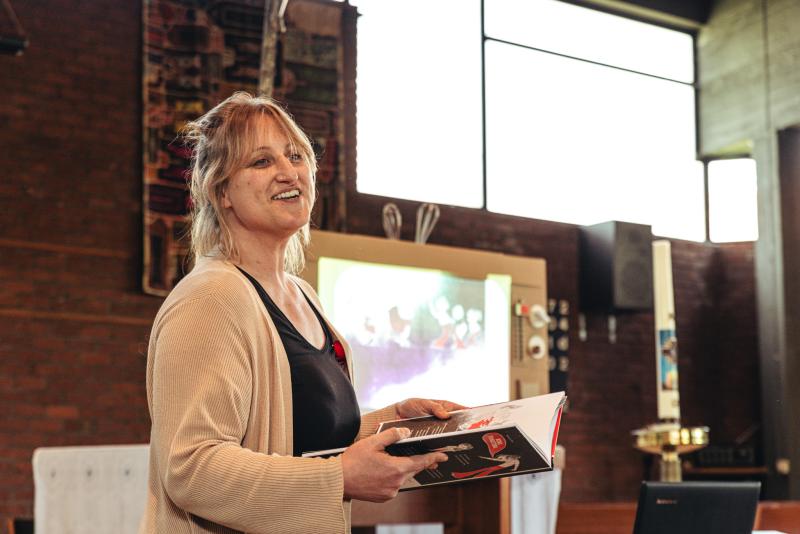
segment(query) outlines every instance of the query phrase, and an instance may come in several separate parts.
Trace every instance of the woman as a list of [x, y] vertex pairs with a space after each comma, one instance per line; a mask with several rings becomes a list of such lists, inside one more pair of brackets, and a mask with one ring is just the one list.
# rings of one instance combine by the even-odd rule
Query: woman
[[[408, 434], [404, 428], [373, 435], [379, 421], [431, 414], [443, 418], [460, 406], [444, 401], [410, 399], [360, 418], [350, 380], [352, 368], [346, 344], [324, 317], [313, 288], [291, 273], [301, 270], [314, 194], [316, 162], [309, 141], [287, 114], [270, 100], [238, 92], [187, 126], [187, 139], [194, 145], [191, 190], [193, 213], [191, 236], [196, 261], [193, 269], [167, 297], [155, 319], [148, 350], [147, 391], [152, 424], [148, 503], [140, 531], [144, 533], [249, 532], [349, 532], [349, 499], [383, 502], [393, 497], [408, 477], [448, 457], [440, 452], [406, 458], [390, 457], [383, 448]], [[349, 446], [342, 455], [328, 459], [297, 457], [302, 451]]]

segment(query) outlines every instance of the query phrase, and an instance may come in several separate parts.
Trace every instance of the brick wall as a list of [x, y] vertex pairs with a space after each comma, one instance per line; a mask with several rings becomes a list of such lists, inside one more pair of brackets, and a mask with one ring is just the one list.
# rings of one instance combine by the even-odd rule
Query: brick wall
[[[144, 395], [144, 352], [150, 324], [161, 300], [140, 294], [141, 260], [140, 2], [34, 0], [13, 3], [32, 44], [22, 57], [0, 56], [0, 285], [0, 478], [0, 518], [33, 515], [33, 491], [30, 461], [35, 446], [146, 442], [149, 424]], [[710, 424], [717, 434], [728, 438], [756, 420], [755, 359], [752, 246], [746, 245], [715, 247], [676, 241], [674, 251], [678, 329], [681, 342], [681, 391], [686, 422]], [[619, 317], [617, 344], [608, 344], [604, 317], [589, 316], [589, 341], [580, 344], [572, 329], [571, 410], [564, 423], [563, 442], [569, 450], [563, 497], [567, 500], [632, 500], [642, 473], [642, 457], [630, 447], [630, 431], [655, 419], [652, 314]], [[577, 303], [577, 230], [571, 226], [446, 207], [430, 241], [546, 258], [550, 295]], [[382, 198], [350, 195], [348, 224], [351, 232], [380, 235]], [[406, 220], [413, 220], [416, 203], [400, 202]]]
[[141, 259], [140, 28], [141, 2], [35, 0], [12, 3], [30, 38], [30, 46], [21, 57], [0, 56], [0, 240], [0, 481], [0, 517], [32, 516], [33, 491], [30, 459], [35, 446], [146, 442], [150, 433], [144, 392], [145, 342], [159, 301], [140, 293]]

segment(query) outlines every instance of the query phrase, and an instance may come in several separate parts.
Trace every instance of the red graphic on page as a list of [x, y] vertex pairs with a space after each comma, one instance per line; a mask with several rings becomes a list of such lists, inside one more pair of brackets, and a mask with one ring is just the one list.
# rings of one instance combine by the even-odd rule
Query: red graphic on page
[[496, 432], [491, 432], [482, 436], [482, 439], [486, 444], [488, 448], [490, 456], [493, 457], [499, 452], [506, 448], [507, 444], [506, 439], [500, 434]]
[[511, 467], [511, 471], [515, 471], [519, 468], [520, 458], [518, 455], [505, 454], [497, 454], [506, 448], [507, 442], [505, 438], [500, 434], [493, 431], [482, 436], [482, 439], [487, 446], [490, 457], [479, 457], [483, 459], [498, 463], [475, 470], [466, 472], [453, 472], [452, 476], [457, 479], [485, 477]]
[[472, 430], [481, 428], [486, 427], [490, 425], [494, 419], [493, 415], [492, 417], [481, 419], [477, 421], [466, 426], [465, 430]]
[[457, 479], [472, 478], [479, 478], [488, 476], [510, 467], [512, 472], [518, 470], [520, 463], [520, 456], [511, 454], [500, 454], [493, 458], [487, 457], [479, 457], [483, 459], [498, 462], [498, 464], [485, 467], [473, 471], [465, 472], [453, 472], [452, 476]]

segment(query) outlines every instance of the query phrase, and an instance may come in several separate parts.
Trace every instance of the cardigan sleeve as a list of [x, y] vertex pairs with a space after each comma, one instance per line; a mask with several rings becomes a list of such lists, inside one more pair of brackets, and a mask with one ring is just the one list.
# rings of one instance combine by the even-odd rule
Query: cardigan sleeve
[[343, 504], [343, 478], [340, 458], [312, 459], [273, 455], [252, 451], [241, 446], [248, 422], [253, 381], [251, 359], [253, 348], [240, 327], [241, 318], [219, 299], [212, 294], [177, 302], [159, 318], [153, 332], [151, 383], [152, 449], [162, 486], [171, 501], [182, 510], [210, 521], [238, 530], [252, 532], [345, 532], [347, 521]]
[[387, 407], [364, 414], [362, 416], [361, 424], [357, 440], [373, 435], [381, 422], [399, 419], [394, 404]]

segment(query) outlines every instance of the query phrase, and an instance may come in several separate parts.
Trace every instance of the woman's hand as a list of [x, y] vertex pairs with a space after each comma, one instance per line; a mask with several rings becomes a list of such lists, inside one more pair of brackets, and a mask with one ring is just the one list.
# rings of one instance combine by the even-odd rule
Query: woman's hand
[[448, 419], [450, 416], [449, 412], [466, 408], [467, 407], [449, 401], [417, 398], [411, 398], [397, 403], [395, 406], [399, 418], [404, 419], [414, 417], [433, 415], [441, 419]]
[[401, 486], [410, 478], [424, 469], [433, 468], [440, 462], [447, 461], [447, 454], [437, 452], [405, 457], [394, 457], [385, 452], [385, 448], [391, 444], [410, 435], [410, 431], [405, 428], [393, 428], [358, 441], [346, 449], [342, 455], [342, 464], [345, 498], [376, 502], [385, 502], [396, 496]]

